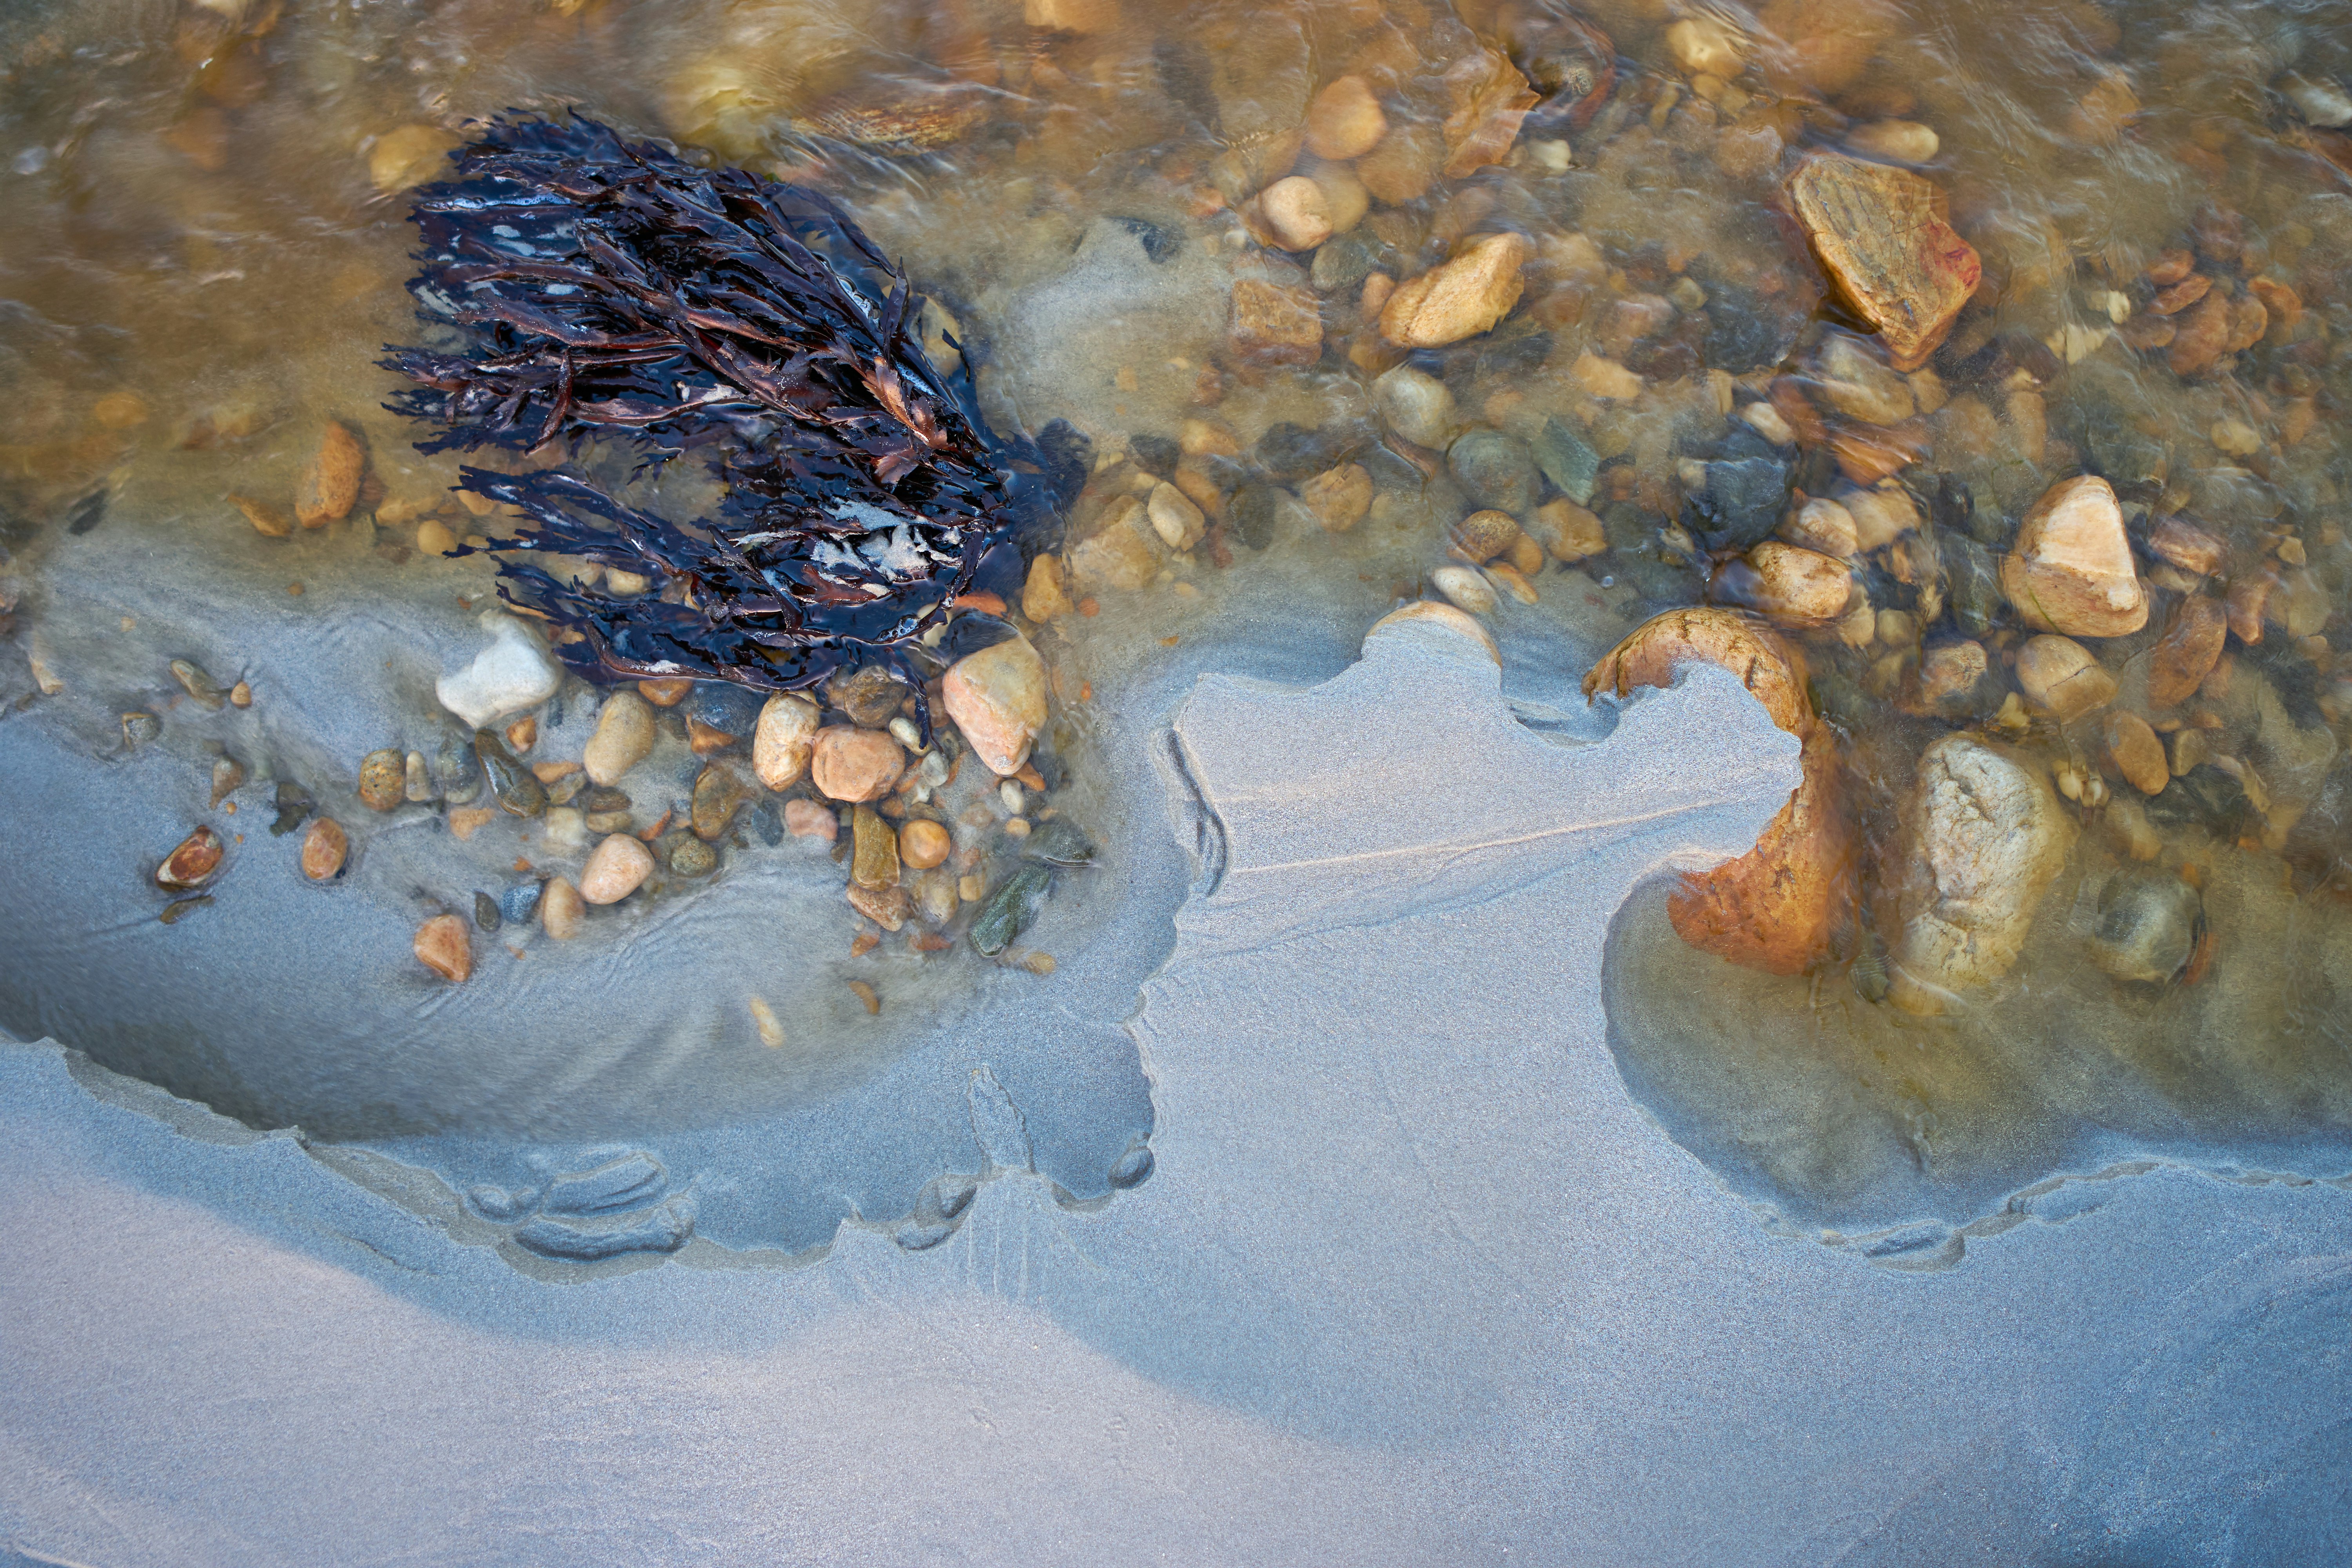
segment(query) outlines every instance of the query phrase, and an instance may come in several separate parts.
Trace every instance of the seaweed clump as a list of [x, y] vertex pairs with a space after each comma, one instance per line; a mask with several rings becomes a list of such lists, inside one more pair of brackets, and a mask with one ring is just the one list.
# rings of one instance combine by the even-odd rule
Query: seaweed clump
[[[501, 598], [553, 624], [558, 654], [591, 680], [680, 676], [796, 690], [872, 658], [899, 668], [921, 691], [909, 652], [978, 584], [1020, 567], [1009, 538], [1042, 501], [1047, 464], [1032, 443], [993, 437], [978, 410], [968, 368], [942, 376], [920, 346], [921, 298], [838, 205], [824, 195], [733, 168], [707, 168], [577, 117], [501, 121], [452, 155], [457, 177], [421, 188], [413, 210], [423, 241], [411, 289], [424, 314], [463, 339], [458, 352], [393, 347], [383, 364], [416, 383], [388, 406], [446, 426], [420, 451], [504, 447], [530, 454], [613, 438], [627, 443], [642, 472], [701, 449], [727, 489], [719, 517], [679, 523], [629, 505], [572, 465], [511, 474], [462, 468], [459, 489], [518, 510], [530, 524], [495, 541]], [[652, 578], [658, 591], [623, 598], [556, 576], [531, 557], [555, 554]]]

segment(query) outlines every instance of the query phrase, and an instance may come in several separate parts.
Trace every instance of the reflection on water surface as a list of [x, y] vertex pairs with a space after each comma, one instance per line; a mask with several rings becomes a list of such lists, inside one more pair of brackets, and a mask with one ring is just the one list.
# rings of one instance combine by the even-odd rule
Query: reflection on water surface
[[[70, 917], [8, 975], [6, 1019], [248, 1116], [367, 1135], [740, 1115], [839, 1092], [921, 1030], [1100, 954], [1108, 1019], [1165, 939], [1110, 937], [1124, 909], [1163, 925], [1183, 880], [1159, 844], [1153, 776], [1117, 758], [1150, 720], [1121, 706], [1222, 651], [1304, 679], [1395, 600], [1443, 595], [1566, 667], [1679, 605], [1721, 608], [1612, 668], [1625, 688], [1705, 657], [1762, 671], [1806, 747], [1806, 790], [1755, 857], [1627, 913], [1612, 961], [1612, 1020], [1629, 1079], [1673, 1130], [1740, 1185], [1823, 1223], [1973, 1208], [2103, 1142], [2341, 1165], [2352, 846], [2345, 603], [2343, 268], [2352, 253], [2352, 25], [2332, 7], [1776, 0], [1751, 10], [1604, 0], [1591, 5], [621, 4], [344, 5], [194, 0], [30, 12], [5, 24], [5, 478], [11, 749], [105, 763], [27, 793], [138, 847], [59, 897]], [[1049, 715], [1020, 777], [977, 768], [959, 730], [926, 754], [907, 691], [824, 688], [814, 710], [834, 781], [755, 766], [757, 710], [720, 687], [618, 699], [620, 763], [590, 756], [615, 700], [570, 678], [472, 711], [514, 756], [471, 751], [436, 681], [488, 643], [488, 568], [440, 552], [499, 525], [391, 413], [381, 345], [415, 340], [406, 198], [488, 115], [565, 109], [838, 197], [930, 299], [922, 332], [1000, 429], [1042, 437], [1076, 491], [990, 602], [1039, 654]], [[268, 966], [204, 944], [334, 921], [365, 1017], [306, 1016], [304, 1049], [250, 1049], [222, 1024], [159, 1023], [173, 989], [268, 982]], [[709, 513], [716, 490], [690, 463], [630, 480], [624, 462], [599, 472], [667, 516]], [[231, 840], [217, 877], [163, 893], [147, 873], [200, 822]], [[1104, 845], [1103, 865], [1072, 874], [1023, 841], [1059, 819]], [[686, 1004], [650, 1009], [630, 987], [653, 952], [695, 977]], [[1102, 1121], [1098, 1169], [1140, 1138], [1139, 1083]], [[1015, 885], [1036, 933], [965, 941]], [[344, 906], [299, 902], [306, 856], [340, 865]], [[579, 1056], [583, 992], [630, 1043]], [[464, 955], [478, 1013], [409, 955]], [[660, 595], [658, 584], [585, 566], [605, 593]], [[506, 774], [544, 815], [497, 813]], [[866, 805], [848, 764], [892, 773]]]

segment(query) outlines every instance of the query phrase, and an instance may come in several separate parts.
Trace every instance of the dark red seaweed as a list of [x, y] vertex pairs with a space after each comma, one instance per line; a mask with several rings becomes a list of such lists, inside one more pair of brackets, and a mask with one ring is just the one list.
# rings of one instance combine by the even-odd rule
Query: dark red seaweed
[[[542, 449], [622, 439], [648, 468], [704, 447], [728, 488], [719, 519], [677, 523], [625, 504], [573, 466], [512, 474], [463, 468], [459, 488], [520, 510], [532, 525], [493, 542], [505, 599], [549, 617], [566, 663], [592, 680], [680, 675], [793, 690], [871, 658], [907, 667], [908, 650], [973, 583], [984, 556], [1042, 501], [1044, 463], [1034, 445], [994, 437], [975, 406], [968, 368], [943, 377], [920, 347], [920, 298], [839, 206], [822, 194], [731, 168], [707, 168], [579, 118], [502, 121], [453, 155], [458, 177], [421, 189], [414, 209], [424, 244], [411, 288], [426, 320], [455, 326], [463, 352], [394, 347], [383, 364], [417, 383], [390, 406], [446, 426], [420, 450]], [[533, 552], [574, 556], [654, 578], [656, 592], [624, 599], [562, 580], [528, 558]]]

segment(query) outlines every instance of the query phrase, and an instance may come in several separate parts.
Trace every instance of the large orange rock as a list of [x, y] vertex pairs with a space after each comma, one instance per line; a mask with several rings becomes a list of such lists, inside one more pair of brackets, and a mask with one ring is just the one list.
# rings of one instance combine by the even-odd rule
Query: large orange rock
[[1948, 222], [1944, 192], [1924, 178], [1905, 169], [1823, 153], [1804, 161], [1787, 182], [1792, 206], [1834, 285], [1852, 308], [1884, 336], [1895, 369], [1906, 372], [1919, 367], [1943, 341], [1981, 278], [1981, 258]]
[[1797, 649], [1755, 616], [1719, 607], [1666, 611], [1645, 623], [1597, 663], [1583, 682], [1588, 700], [1604, 688], [1622, 697], [1637, 686], [1669, 686], [1683, 665], [1697, 660], [1716, 664], [1737, 674], [1777, 724], [1803, 742], [1801, 784], [1748, 852], [1704, 873], [1688, 874], [1668, 905], [1669, 922], [1686, 943], [1738, 963], [1778, 974], [1798, 974], [1830, 953], [1834, 929], [1853, 902], [1853, 840], [1834, 733], [1816, 721], [1806, 690], [1804, 664]]

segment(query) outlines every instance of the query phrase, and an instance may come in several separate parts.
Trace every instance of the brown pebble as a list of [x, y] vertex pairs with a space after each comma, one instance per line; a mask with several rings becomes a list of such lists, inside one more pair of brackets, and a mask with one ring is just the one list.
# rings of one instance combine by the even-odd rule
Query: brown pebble
[[2269, 599], [2280, 580], [2273, 568], [2266, 567], [2243, 574], [2231, 582], [2225, 599], [2228, 629], [2248, 646], [2261, 643]]
[[464, 921], [455, 914], [442, 914], [425, 921], [418, 930], [412, 944], [415, 958], [442, 977], [453, 983], [464, 983], [471, 973], [470, 934]]
[[1049, 975], [1055, 971], [1056, 962], [1053, 955], [1041, 952], [1032, 951], [1023, 954], [1022, 966], [1039, 976]]
[[2148, 533], [2148, 547], [2161, 559], [2187, 572], [2205, 576], [2218, 573], [2227, 554], [2224, 542], [2205, 530], [2177, 518], [2164, 518], [2152, 525]]
[[380, 812], [390, 812], [405, 800], [406, 770], [404, 753], [396, 748], [385, 748], [368, 753], [360, 765], [357, 793], [362, 802], [372, 809]]
[[901, 929], [911, 910], [911, 901], [908, 889], [896, 884], [879, 889], [864, 887], [853, 881], [845, 889], [845, 897], [852, 908], [888, 931], [895, 932]]
[[215, 875], [225, 856], [225, 846], [218, 834], [208, 826], [200, 826], [178, 845], [159, 867], [153, 876], [158, 886], [170, 890], [185, 890], [202, 886]]
[[2159, 288], [2173, 286], [2188, 277], [2194, 264], [2194, 254], [2187, 248], [2161, 250], [2155, 261], [2146, 269], [2145, 275], [2150, 283]]
[[250, 708], [252, 700], [252, 694], [250, 687], [247, 681], [239, 679], [230, 690], [229, 700], [232, 706], [240, 710]]
[[850, 946], [850, 952], [853, 957], [863, 956], [879, 945], [879, 937], [872, 932], [860, 932], [854, 937]]
[[538, 735], [538, 723], [535, 717], [527, 715], [509, 724], [504, 732], [509, 749], [518, 753], [527, 751], [534, 745]]
[[880, 1002], [877, 993], [872, 985], [863, 981], [849, 981], [849, 987], [864, 1005], [870, 1015], [879, 1015]]
[[256, 499], [232, 493], [226, 499], [239, 510], [257, 532], [267, 537], [282, 538], [291, 534], [294, 525], [292, 518], [282, 509]]
[[498, 814], [494, 807], [466, 807], [450, 809], [446, 816], [451, 832], [461, 841], [469, 840], [475, 832]]
[[2206, 595], [2185, 597], [2177, 607], [2164, 634], [2150, 651], [2147, 670], [2147, 698], [2152, 706], [2166, 709], [2184, 700], [2195, 692], [2220, 658], [2228, 629], [2226, 611], [2221, 603]]
[[2141, 794], [2152, 795], [2161, 793], [2172, 776], [2162, 744], [2150, 725], [2138, 715], [2126, 711], [2109, 713], [2105, 724], [2107, 753], [2119, 773]]
[[697, 756], [708, 756], [727, 749], [737, 743], [737, 737], [726, 731], [706, 724], [689, 716], [686, 721], [690, 749]]
[[358, 499], [366, 454], [354, 433], [340, 422], [330, 422], [323, 434], [319, 452], [298, 481], [295, 516], [304, 529], [314, 529], [349, 515]]
[[2193, 273], [2178, 283], [2159, 290], [2148, 306], [2149, 310], [2160, 315], [2169, 316], [2198, 303], [2212, 287], [2211, 278]]
[[898, 742], [885, 731], [838, 726], [819, 731], [812, 750], [811, 778], [819, 791], [831, 798], [849, 802], [865, 802], [878, 799], [898, 781], [904, 768], [904, 755]]
[[898, 831], [898, 855], [903, 863], [917, 869], [928, 869], [940, 865], [946, 858], [950, 847], [950, 837], [946, 828], [937, 822], [920, 818], [908, 821]]
[[686, 679], [640, 679], [636, 684], [637, 690], [648, 701], [659, 707], [672, 707], [684, 699], [691, 689], [693, 682]]
[[331, 818], [320, 817], [312, 821], [306, 831], [300, 851], [300, 865], [304, 874], [312, 880], [332, 879], [343, 868], [348, 850], [348, 836], [341, 825]]
[[551, 939], [561, 941], [569, 940], [577, 934], [585, 913], [585, 902], [575, 886], [567, 879], [560, 877], [550, 879], [543, 889], [539, 913], [542, 929]]
[[530, 773], [543, 784], [552, 784], [582, 771], [582, 763], [572, 761], [550, 761], [530, 765]]
[[851, 876], [853, 883], [865, 889], [879, 890], [897, 887], [899, 879], [900, 858], [897, 836], [884, 820], [869, 806], [858, 805], [853, 815], [853, 859]]
[[911, 937], [908, 944], [911, 951], [924, 953], [947, 951], [954, 946], [953, 939], [943, 934], [935, 932], [919, 932]]

